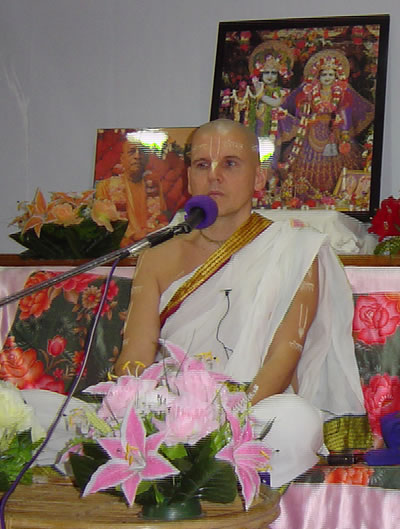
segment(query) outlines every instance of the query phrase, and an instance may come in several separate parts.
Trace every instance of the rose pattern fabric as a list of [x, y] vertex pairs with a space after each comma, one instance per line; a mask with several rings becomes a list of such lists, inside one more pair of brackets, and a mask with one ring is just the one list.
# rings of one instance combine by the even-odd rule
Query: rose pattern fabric
[[[359, 421], [363, 418], [342, 417], [332, 420], [332, 425], [328, 424], [332, 437], [332, 446], [331, 450], [335, 450], [334, 446], [340, 431], [342, 436], [339, 445], [344, 445], [342, 449], [360, 451], [383, 447], [384, 443], [381, 434], [380, 418], [393, 411], [400, 411], [400, 292], [385, 293], [381, 292], [370, 292], [361, 294], [354, 294], [355, 309], [353, 323], [353, 330], [356, 358], [359, 369], [368, 421]], [[337, 483], [394, 489], [400, 489], [400, 466], [372, 467], [362, 464], [334, 467], [319, 464], [295, 481], [303, 483]], [[350, 434], [350, 423], [347, 430], [343, 431], [339, 426], [342, 419], [353, 420]], [[325, 437], [325, 443], [329, 446], [330, 437]], [[361, 441], [369, 440], [369, 444], [363, 445]], [[365, 430], [369, 427], [370, 434]]]
[[[32, 316], [37, 318], [41, 316], [42, 313], [48, 310], [51, 304], [51, 300], [54, 290], [51, 286], [50, 288], [36, 292], [21, 299], [19, 305], [21, 313], [19, 317], [22, 319], [26, 319]], [[38, 284], [56, 275], [55, 273], [49, 272], [38, 272], [38, 273], [30, 277], [26, 283], [25, 288]]]
[[397, 376], [390, 376], [386, 373], [383, 375], [378, 374], [371, 377], [368, 385], [363, 385], [364, 401], [372, 432], [379, 437], [382, 437], [380, 421], [381, 417], [389, 413], [396, 411], [400, 411], [400, 378]]
[[[85, 353], [85, 341], [93, 318], [97, 312], [105, 285], [105, 278], [96, 274], [86, 273], [70, 278], [44, 290], [21, 299], [13, 325], [0, 353], [0, 379], [8, 380], [21, 389], [36, 388], [66, 393], [74, 378], [81, 368]], [[131, 280], [123, 278], [116, 278], [111, 280], [101, 315], [98, 329], [80, 387], [82, 388], [105, 377], [107, 372], [113, 365], [122, 343], [122, 328], [129, 301]], [[35, 285], [57, 273], [39, 271], [29, 277], [25, 286]]]
[[353, 330], [357, 339], [367, 344], [373, 344], [375, 343], [384, 344], [388, 336], [393, 335], [400, 323], [400, 316], [398, 300], [392, 296], [383, 294], [377, 294], [373, 295], [361, 296], [357, 299], [353, 322]]

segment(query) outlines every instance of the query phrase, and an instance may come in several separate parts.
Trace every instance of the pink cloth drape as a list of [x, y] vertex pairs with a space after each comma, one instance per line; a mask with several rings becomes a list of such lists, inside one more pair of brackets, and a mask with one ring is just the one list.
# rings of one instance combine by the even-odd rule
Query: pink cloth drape
[[277, 520], [270, 525], [270, 529], [398, 529], [400, 525], [400, 491], [382, 489], [357, 485], [337, 484], [292, 484], [282, 497], [280, 503], [281, 513]]

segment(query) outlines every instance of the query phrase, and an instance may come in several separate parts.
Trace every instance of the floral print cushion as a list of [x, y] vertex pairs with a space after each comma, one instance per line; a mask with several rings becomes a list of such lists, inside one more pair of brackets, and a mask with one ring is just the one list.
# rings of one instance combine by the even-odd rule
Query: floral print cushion
[[[356, 358], [359, 369], [367, 415], [363, 417], [338, 417], [326, 423], [324, 432], [325, 442], [330, 452], [351, 453], [363, 452], [373, 448], [386, 448], [382, 436], [380, 419], [388, 414], [400, 411], [400, 293], [370, 293], [354, 294], [355, 312], [353, 322], [353, 330]], [[361, 463], [350, 465], [336, 466], [318, 465], [297, 480], [301, 482], [344, 483], [395, 489], [400, 489], [400, 465], [384, 466], [368, 466]], [[398, 444], [400, 451], [400, 431]]]
[[[83, 361], [85, 343], [93, 318], [97, 312], [105, 283], [105, 277], [94, 274], [84, 273], [26, 297], [20, 300], [14, 321], [0, 355], [0, 379], [8, 380], [21, 389], [33, 388], [46, 389], [61, 393], [67, 393]], [[88, 362], [79, 387], [81, 388], [105, 378], [119, 352], [122, 342], [122, 331], [130, 296], [131, 279], [115, 277], [111, 280]], [[58, 274], [50, 271], [37, 271], [28, 278], [25, 287], [39, 283]]]

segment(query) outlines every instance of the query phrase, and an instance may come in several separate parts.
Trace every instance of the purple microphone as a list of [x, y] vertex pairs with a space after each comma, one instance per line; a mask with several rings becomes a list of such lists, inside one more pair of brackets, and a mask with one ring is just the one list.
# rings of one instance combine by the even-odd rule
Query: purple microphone
[[218, 207], [215, 201], [210, 197], [206, 195], [196, 195], [189, 199], [186, 203], [184, 207], [186, 213], [185, 218], [185, 223], [189, 225], [191, 229], [197, 228], [198, 229], [205, 229], [214, 223], [218, 214]]

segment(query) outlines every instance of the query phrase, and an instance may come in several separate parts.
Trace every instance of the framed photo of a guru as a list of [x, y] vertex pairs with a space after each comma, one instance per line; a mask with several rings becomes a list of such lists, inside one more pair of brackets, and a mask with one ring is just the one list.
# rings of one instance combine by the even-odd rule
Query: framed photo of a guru
[[97, 198], [112, 200], [121, 217], [129, 221], [121, 246], [124, 247], [142, 239], [148, 234], [157, 230], [168, 224], [178, 210], [182, 208], [189, 196], [187, 185], [187, 168], [189, 163], [190, 139], [194, 128], [176, 127], [175, 128], [109, 129], [97, 129], [94, 180]]
[[379, 206], [379, 204], [388, 43], [389, 14], [341, 17], [221, 22], [219, 27], [211, 111], [211, 119], [224, 118], [238, 121], [255, 131], [259, 139], [262, 166], [267, 175], [267, 188], [255, 198], [256, 206], [268, 208], [335, 209], [367, 222]]

